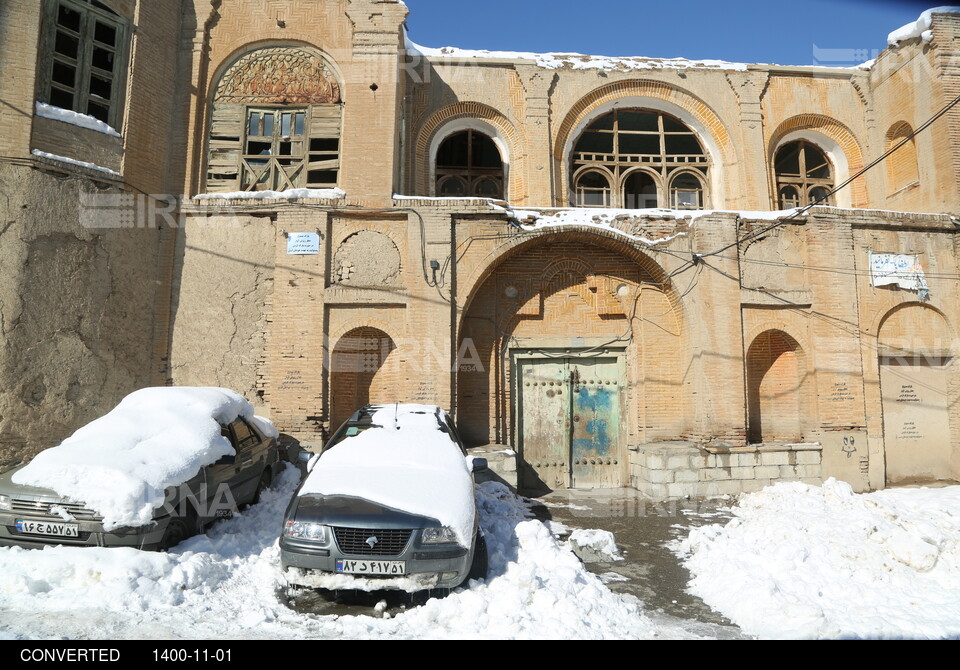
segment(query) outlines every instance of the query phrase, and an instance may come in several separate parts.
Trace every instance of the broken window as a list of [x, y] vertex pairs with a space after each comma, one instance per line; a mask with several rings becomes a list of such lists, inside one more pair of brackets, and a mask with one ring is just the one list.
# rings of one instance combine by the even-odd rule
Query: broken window
[[436, 192], [438, 196], [458, 197], [480, 197], [498, 199], [504, 198], [504, 165], [497, 145], [490, 137], [481, 132], [470, 129], [455, 133], [444, 140], [437, 151], [436, 158]]
[[832, 198], [827, 196], [834, 187], [832, 168], [824, 152], [810, 142], [801, 140], [786, 144], [777, 151], [775, 159], [775, 172], [779, 205], [782, 210], [804, 206], [817, 202], [825, 205], [832, 204]]
[[125, 19], [104, 3], [94, 0], [44, 0], [44, 26], [41, 45], [41, 58], [37, 96], [38, 100], [60, 108], [92, 116], [114, 127], [120, 127], [122, 108], [122, 93], [127, 56], [129, 25]]
[[[677, 119], [656, 111], [640, 109], [622, 109], [611, 112], [593, 121], [583, 132], [575, 144], [572, 158], [573, 186], [577, 206], [609, 206], [638, 209], [672, 206], [679, 208], [702, 208], [706, 202], [705, 187], [710, 161], [697, 135]], [[591, 191], [580, 181], [587, 174], [598, 175], [607, 185], [603, 198], [595, 189]], [[669, 194], [662, 191], [665, 184], [670, 186]]]
[[309, 49], [296, 47], [268, 47], [243, 54], [224, 73], [215, 89], [211, 113], [206, 188], [207, 192], [281, 190], [296, 188], [335, 188], [339, 181], [342, 105], [339, 82], [321, 55]]

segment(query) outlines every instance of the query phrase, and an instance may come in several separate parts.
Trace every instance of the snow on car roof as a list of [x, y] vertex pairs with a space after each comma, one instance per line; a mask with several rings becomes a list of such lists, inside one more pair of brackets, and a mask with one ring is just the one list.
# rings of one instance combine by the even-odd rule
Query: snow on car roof
[[435, 519], [454, 530], [461, 546], [469, 547], [472, 538], [475, 510], [472, 478], [465, 457], [450, 435], [442, 430], [437, 416], [443, 413], [437, 406], [402, 404], [372, 407], [371, 427], [345, 439], [323, 453], [301, 488], [300, 495], [341, 495], [361, 498], [402, 511]]
[[252, 420], [253, 409], [249, 402], [233, 391], [219, 388], [158, 387], [139, 390], [125, 397], [115, 409], [78, 430], [59, 445], [38, 454], [33, 461], [12, 476], [13, 483], [50, 489], [61, 496], [84, 504], [102, 516], [105, 529], [142, 526], [151, 522], [155, 509], [164, 502], [164, 489], [184, 483], [200, 472], [200, 468], [235, 452], [229, 440], [221, 435], [221, 426], [241, 416]]

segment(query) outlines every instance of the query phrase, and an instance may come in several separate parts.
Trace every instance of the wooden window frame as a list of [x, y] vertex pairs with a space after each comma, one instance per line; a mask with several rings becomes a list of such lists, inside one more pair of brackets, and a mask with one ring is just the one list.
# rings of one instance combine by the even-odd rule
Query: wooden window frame
[[[89, 105], [93, 104], [107, 109], [106, 119], [100, 119], [115, 129], [120, 129], [122, 122], [126, 88], [127, 65], [129, 60], [131, 25], [129, 21], [120, 15], [99, 7], [90, 0], [45, 0], [43, 8], [43, 26], [40, 45], [40, 63], [37, 92], [37, 100], [52, 105], [53, 89], [72, 96], [72, 103], [68, 110], [92, 116]], [[56, 43], [58, 31], [78, 40], [78, 50], [76, 58], [57, 52]], [[78, 32], [58, 24], [59, 10], [61, 6], [80, 14], [80, 24]], [[74, 68], [74, 87], [54, 81], [54, 67], [58, 64]], [[100, 22], [116, 30], [115, 44], [111, 46], [96, 40], [96, 26]], [[94, 48], [113, 54], [113, 69], [109, 71], [93, 66]], [[102, 98], [91, 93], [91, 80], [93, 76], [109, 82], [111, 87], [110, 98]]]
[[[776, 206], [782, 209], [791, 209], [785, 204], [796, 203], [792, 207], [803, 207], [812, 202], [811, 193], [817, 188], [823, 187], [829, 192], [835, 188], [835, 169], [826, 152], [814, 143], [807, 140], [799, 139], [785, 143], [776, 150], [773, 160], [776, 189]], [[794, 144], [800, 145], [798, 157], [799, 174], [777, 172], [776, 168], [779, 154]], [[823, 157], [823, 163], [811, 169], [807, 169], [807, 148], [811, 148]], [[831, 175], [827, 178], [817, 178], [808, 176], [810, 172], [825, 164], [829, 169]], [[787, 187], [793, 187], [797, 192], [799, 201], [788, 201], [783, 199], [781, 192]], [[819, 204], [826, 205], [834, 205], [832, 196]]]
[[[463, 197], [478, 197], [496, 199], [504, 199], [506, 194], [505, 167], [503, 161], [503, 156], [493, 137], [484, 131], [468, 128], [451, 133], [437, 145], [437, 151], [434, 159], [435, 173], [434, 186], [436, 195], [441, 195], [442, 185], [452, 178], [458, 179], [466, 184], [467, 190]], [[445, 143], [462, 134], [467, 134], [467, 158], [465, 166], [441, 166], [439, 162], [440, 151]], [[493, 144], [500, 156], [500, 168], [487, 168], [475, 166], [473, 154], [474, 146], [474, 135], [480, 135]], [[499, 190], [496, 195], [484, 195], [479, 192], [481, 183], [488, 180], [496, 184]]]
[[[571, 156], [573, 206], [582, 207], [582, 193], [578, 183], [581, 175], [591, 169], [610, 173], [611, 193], [607, 207], [626, 208], [625, 190], [627, 181], [639, 166], [645, 168], [658, 177], [658, 206], [662, 206], [662, 199], [666, 196], [673, 202], [672, 189], [666, 195], [661, 191], [662, 184], [671, 184], [677, 175], [692, 172], [692, 168], [702, 172], [696, 176], [703, 187], [700, 192], [701, 208], [707, 206], [709, 195], [706, 185], [712, 164], [708, 153], [698, 135], [679, 119], [656, 109], [635, 108], [617, 108], [599, 116], [586, 126], [574, 143]], [[658, 152], [645, 154], [621, 153], [621, 139], [626, 136], [649, 136], [657, 138]], [[621, 117], [622, 113], [637, 113], [657, 116], [656, 130], [640, 130], [621, 128]], [[577, 151], [578, 146], [588, 133], [603, 135], [612, 135], [612, 152]], [[700, 153], [690, 154], [667, 154], [667, 138], [675, 136], [693, 137], [701, 149]], [[590, 127], [605, 117], [612, 117], [612, 128], [598, 129]], [[666, 130], [664, 123], [665, 118], [689, 130]]]
[[[291, 188], [299, 188], [306, 184], [306, 172], [308, 168], [309, 144], [309, 107], [249, 106], [245, 108], [244, 135], [241, 154], [240, 187], [245, 191], [268, 190], [281, 191]], [[269, 154], [248, 152], [251, 143], [270, 144]], [[284, 115], [291, 115], [290, 134], [283, 134], [282, 120]], [[296, 116], [303, 114], [302, 132], [296, 135]], [[254, 134], [251, 130], [252, 117], [258, 114], [257, 131], [261, 134]], [[272, 118], [270, 135], [265, 134], [267, 114]], [[291, 153], [281, 154], [281, 146], [290, 143]], [[288, 161], [288, 165], [281, 162]]]

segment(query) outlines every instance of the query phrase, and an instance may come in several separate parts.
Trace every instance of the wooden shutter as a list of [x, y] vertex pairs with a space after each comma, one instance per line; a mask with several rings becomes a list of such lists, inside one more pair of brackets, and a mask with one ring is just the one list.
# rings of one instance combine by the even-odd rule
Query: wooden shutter
[[240, 178], [242, 146], [244, 134], [245, 105], [238, 103], [214, 102], [213, 107], [209, 143], [208, 166], [206, 191], [211, 192], [231, 192], [240, 190]]

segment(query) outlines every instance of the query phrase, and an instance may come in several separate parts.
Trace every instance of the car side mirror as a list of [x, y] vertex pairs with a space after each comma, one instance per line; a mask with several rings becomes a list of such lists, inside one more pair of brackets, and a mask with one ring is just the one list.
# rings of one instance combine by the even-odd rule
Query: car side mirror
[[472, 461], [472, 472], [477, 473], [488, 469], [488, 463], [487, 459], [483, 458], [474, 457]]
[[309, 451], [299, 451], [296, 458], [298, 464], [296, 465], [305, 467], [310, 464], [311, 459], [316, 455]]

